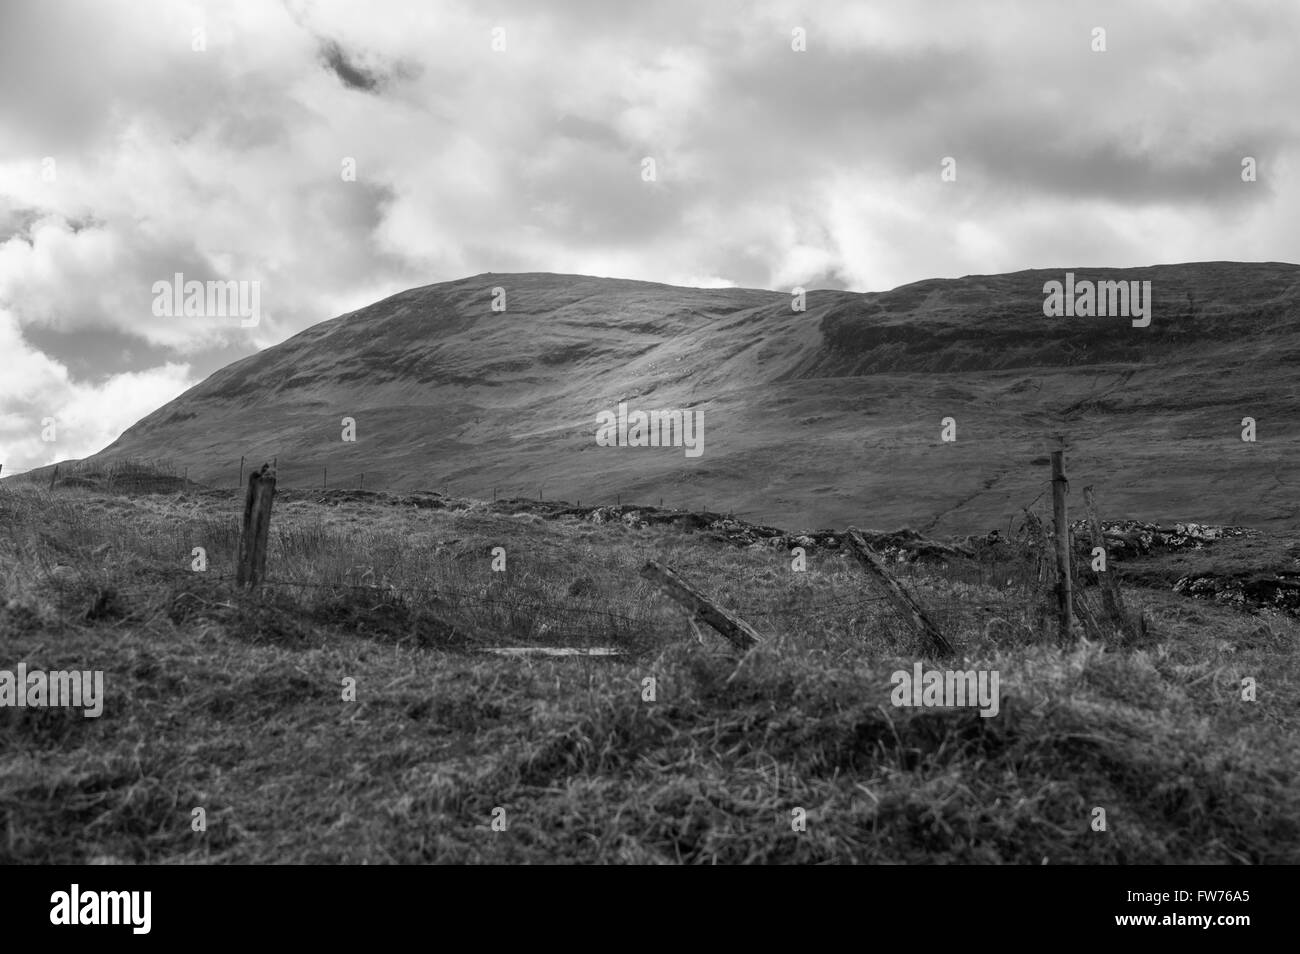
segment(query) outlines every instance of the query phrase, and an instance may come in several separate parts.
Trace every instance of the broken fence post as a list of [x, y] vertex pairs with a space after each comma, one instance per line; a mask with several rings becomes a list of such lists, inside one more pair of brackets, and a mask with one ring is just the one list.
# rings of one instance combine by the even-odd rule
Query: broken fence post
[[261, 469], [250, 474], [245, 501], [243, 524], [239, 552], [236, 581], [239, 586], [248, 585], [254, 587], [264, 580], [267, 543], [272, 506], [276, 483], [276, 472], [270, 464], [263, 464]]
[[[1108, 616], [1120, 626], [1122, 633], [1131, 638], [1137, 636], [1139, 631], [1124, 604], [1117, 578], [1114, 574], [1107, 553], [1105, 572], [1099, 572], [1098, 576], [1102, 591], [1103, 607]], [[1088, 486], [1083, 489], [1091, 535], [1094, 548], [1101, 548], [1106, 554], [1106, 546], [1102, 526], [1094, 506], [1092, 487]]]
[[648, 561], [639, 574], [658, 584], [667, 595], [691, 612], [693, 617], [698, 617], [706, 622], [737, 648], [748, 649], [763, 642], [763, 638], [755, 629], [742, 619], [719, 606], [683, 579], [673, 570], [655, 561]]
[[1059, 637], [1063, 641], [1068, 641], [1071, 634], [1072, 584], [1070, 569], [1070, 533], [1065, 500], [1068, 482], [1063, 470], [1063, 450], [1051, 452], [1053, 508], [1056, 538], [1057, 593]]
[[845, 536], [849, 550], [864, 568], [883, 585], [885, 590], [895, 603], [940, 653], [949, 654], [954, 652], [952, 645], [909, 593], [887, 571], [856, 528], [848, 527]]

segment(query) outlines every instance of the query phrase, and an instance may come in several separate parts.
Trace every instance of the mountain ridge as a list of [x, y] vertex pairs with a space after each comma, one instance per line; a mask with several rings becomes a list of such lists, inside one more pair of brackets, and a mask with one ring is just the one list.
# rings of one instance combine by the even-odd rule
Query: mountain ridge
[[[488, 273], [412, 288], [320, 323], [220, 370], [136, 424], [89, 461], [144, 456], [171, 458], [197, 480], [234, 485], [240, 458], [277, 457], [286, 484], [344, 486], [402, 489], [442, 489], [485, 498], [494, 492], [612, 502], [619, 497], [740, 513], [782, 526], [915, 525], [932, 533], [976, 533], [1001, 524], [1040, 493], [1047, 475], [1033, 464], [1064, 434], [1071, 476], [1096, 485], [1106, 517], [1266, 526], [1295, 519], [1296, 481], [1287, 469], [1300, 434], [1295, 418], [1300, 338], [1300, 265], [1211, 261], [1124, 269], [1077, 267], [923, 280], [883, 292], [808, 291], [805, 312], [792, 311], [790, 294], [760, 289], [688, 288], [636, 280], [547, 273]], [[691, 408], [703, 411], [705, 454], [692, 462], [677, 448], [597, 448], [595, 416], [622, 401], [648, 409]], [[1084, 280], [1152, 281], [1153, 321], [1144, 329], [1120, 317], [1045, 318], [1043, 284], [1070, 272]], [[1258, 442], [1240, 440], [1242, 417], [1258, 420]], [[341, 441], [343, 417], [356, 420], [356, 443]], [[941, 441], [941, 420], [956, 420], [956, 442]], [[490, 310], [497, 287], [505, 289], [506, 311]]]

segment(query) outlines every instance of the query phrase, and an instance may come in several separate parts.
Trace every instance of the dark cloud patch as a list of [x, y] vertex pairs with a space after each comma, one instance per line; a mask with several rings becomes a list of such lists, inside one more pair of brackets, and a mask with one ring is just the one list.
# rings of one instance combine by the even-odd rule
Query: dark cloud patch
[[578, 116], [565, 114], [558, 117], [553, 128], [555, 133], [566, 138], [605, 145], [618, 145], [621, 141], [619, 135], [607, 124]]
[[1169, 139], [1145, 147], [1123, 140], [1120, 133], [1099, 132], [1092, 137], [1082, 130], [1048, 129], [1030, 117], [993, 119], [967, 132], [957, 162], [985, 182], [1061, 197], [1119, 202], [1131, 205], [1178, 203], [1211, 207], [1231, 203], [1266, 201], [1273, 192], [1266, 179], [1252, 184], [1253, 191], [1242, 193], [1242, 156], [1253, 155], [1262, 165], [1264, 157], [1284, 150], [1278, 134], [1272, 131], [1249, 134], [1233, 133], [1234, 144], [1216, 145], [1208, 149], [1200, 144]]
[[[838, 52], [768, 55], [719, 64], [711, 98], [727, 107], [698, 113], [684, 141], [708, 160], [704, 168], [717, 195], [747, 196], [786, 182], [797, 190], [825, 171], [863, 163], [894, 168], [904, 175], [935, 166], [951, 147], [951, 141], [963, 139], [964, 99], [981, 84], [988, 67], [977, 54], [925, 49], [908, 51], [884, 50], [860, 54]], [[935, 145], [916, 149], [930, 139]]]
[[278, 115], [268, 111], [253, 112], [249, 110], [229, 113], [214, 119], [213, 135], [217, 142], [235, 152], [272, 147], [287, 140], [290, 134], [286, 126], [286, 118], [283, 111]]
[[866, 136], [884, 119], [913, 116], [928, 103], [937, 102], [950, 108], [986, 79], [989, 68], [981, 53], [923, 48], [910, 50], [882, 50], [799, 54], [789, 52], [750, 57], [718, 68], [716, 99], [726, 104], [725, 112], [714, 119], [729, 119], [733, 126], [759, 117], [772, 122], [786, 134], [848, 131], [856, 126]]
[[66, 366], [74, 383], [101, 384], [114, 375], [163, 364], [177, 357], [171, 349], [147, 343], [141, 338], [116, 329], [104, 327], [78, 329], [71, 332], [31, 325], [23, 333], [24, 340]]
[[75, 234], [87, 229], [102, 229], [107, 225], [106, 221], [98, 218], [93, 213], [78, 217], [70, 217], [66, 219], [66, 223], [69, 229]]
[[315, 183], [306, 183], [298, 189], [298, 201], [315, 206], [337, 235], [350, 236], [356, 243], [364, 243], [372, 231], [381, 223], [386, 212], [396, 200], [396, 195], [392, 188], [382, 183], [373, 183], [362, 180], [346, 183], [339, 180], [323, 190]]
[[367, 92], [374, 92], [380, 87], [380, 77], [375, 73], [356, 64], [336, 41], [326, 40], [321, 42], [320, 56], [324, 63], [340, 80], [347, 87]]
[[31, 227], [43, 214], [42, 210], [32, 207], [10, 206], [0, 196], [0, 243], [15, 238], [32, 244]]
[[587, 148], [573, 139], [551, 143], [550, 160], [543, 172], [519, 173], [522, 186], [517, 207], [525, 210], [548, 209], [558, 204], [556, 224], [567, 234], [583, 243], [593, 240], [630, 247], [679, 228], [683, 214], [707, 196], [707, 184], [677, 181], [671, 157], [656, 156], [656, 181], [642, 180], [642, 154]]

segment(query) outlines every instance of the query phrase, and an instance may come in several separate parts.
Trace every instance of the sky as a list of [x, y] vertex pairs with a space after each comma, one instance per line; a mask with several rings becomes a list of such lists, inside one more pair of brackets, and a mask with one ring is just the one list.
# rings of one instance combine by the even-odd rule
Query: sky
[[[1300, 262], [1300, 5], [1293, 2], [978, 2], [971, 0], [872, 2], [616, 2], [609, 0], [419, 2], [4, 0], [0, 4], [0, 463], [4, 475], [99, 451], [133, 423], [223, 366], [317, 323], [408, 288], [488, 272], [539, 271], [599, 275], [688, 285], [881, 291], [920, 279], [1057, 267], [1120, 267], [1207, 260]], [[154, 284], [182, 280], [237, 283], [258, 293], [257, 323], [234, 314], [166, 314]]]

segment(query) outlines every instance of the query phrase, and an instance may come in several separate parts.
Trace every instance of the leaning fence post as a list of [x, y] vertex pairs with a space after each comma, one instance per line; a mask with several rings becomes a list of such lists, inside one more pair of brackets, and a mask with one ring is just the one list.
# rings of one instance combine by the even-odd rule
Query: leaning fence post
[[58, 475], [58, 470], [59, 466], [57, 462], [52, 473], [50, 482], [49, 487], [49, 491], [53, 491]]
[[696, 617], [702, 619], [739, 649], [748, 649], [762, 642], [763, 638], [755, 629], [742, 619], [719, 606], [679, 576], [671, 569], [655, 561], [648, 561], [640, 571], [640, 575], [657, 583], [667, 595], [691, 612], [692, 620]]
[[1056, 539], [1056, 559], [1058, 578], [1057, 592], [1059, 635], [1062, 641], [1067, 641], [1071, 634], [1072, 586], [1070, 570], [1070, 534], [1065, 500], [1068, 484], [1063, 468], [1063, 450], [1051, 452], [1053, 505]]
[[845, 536], [849, 550], [869, 573], [882, 583], [886, 592], [894, 602], [935, 647], [940, 653], [949, 654], [954, 652], [952, 645], [909, 593], [891, 576], [872, 551], [856, 528], [848, 527]]
[[[1139, 633], [1124, 604], [1118, 581], [1110, 565], [1109, 557], [1107, 554], [1105, 571], [1098, 574], [1102, 590], [1103, 606], [1106, 612], [1121, 628], [1125, 635], [1132, 637]], [[1105, 554], [1106, 549], [1103, 529], [1095, 509], [1091, 485], [1083, 489], [1093, 546], [1102, 549]]]
[[264, 464], [260, 470], [250, 474], [245, 501], [243, 525], [240, 543], [236, 581], [239, 586], [247, 585], [254, 587], [264, 580], [267, 543], [273, 498], [275, 493], [276, 475], [274, 468], [269, 464]]

